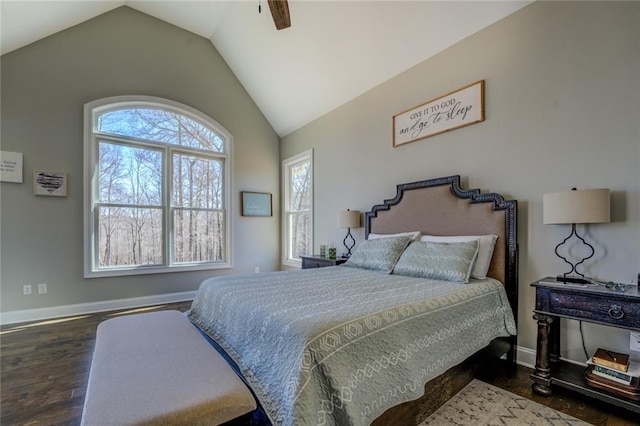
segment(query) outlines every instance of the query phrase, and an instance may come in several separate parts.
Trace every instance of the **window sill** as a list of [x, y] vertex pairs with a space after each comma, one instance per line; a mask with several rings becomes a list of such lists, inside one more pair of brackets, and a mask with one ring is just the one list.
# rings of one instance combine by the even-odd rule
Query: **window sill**
[[143, 266], [131, 268], [125, 268], [97, 270], [98, 271], [85, 270], [84, 278], [95, 278], [108, 277], [125, 276], [142, 275], [168, 273], [184, 272], [210, 270], [227, 269], [233, 268], [232, 265], [229, 261], [224, 263], [206, 264], [193, 264], [170, 266]]

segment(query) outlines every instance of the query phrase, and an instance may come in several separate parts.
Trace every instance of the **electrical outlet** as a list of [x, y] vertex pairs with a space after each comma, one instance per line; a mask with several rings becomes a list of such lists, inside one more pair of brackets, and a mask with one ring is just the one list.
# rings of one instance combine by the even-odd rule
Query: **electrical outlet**
[[636, 351], [640, 351], [640, 332], [630, 332], [630, 349]]
[[48, 292], [47, 285], [46, 283], [39, 283], [38, 285], [37, 283], [38, 294], [45, 294]]
[[256, 274], [260, 272], [260, 267], [258, 266], [257, 265], [254, 269], [254, 271]]
[[23, 295], [31, 295], [32, 293], [32, 286], [30, 285], [23, 285]]

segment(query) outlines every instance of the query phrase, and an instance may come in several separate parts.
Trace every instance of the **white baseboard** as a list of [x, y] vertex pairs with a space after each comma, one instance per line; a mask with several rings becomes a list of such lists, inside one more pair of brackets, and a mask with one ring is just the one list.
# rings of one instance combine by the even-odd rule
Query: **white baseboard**
[[[536, 351], [528, 348], [517, 346], [516, 351], [516, 356], [517, 358], [516, 363], [523, 366], [535, 369], [536, 355]], [[561, 360], [570, 363], [586, 368], [587, 366], [586, 362], [573, 360], [568, 358], [560, 357]]]
[[535, 350], [519, 346], [516, 346], [516, 363], [523, 366], [531, 368], [535, 368], [536, 351]]
[[191, 300], [195, 297], [196, 291], [165, 294], [141, 297], [77, 304], [49, 307], [45, 308], [0, 312], [0, 325], [43, 320], [107, 311], [141, 307], [159, 304], [178, 302]]

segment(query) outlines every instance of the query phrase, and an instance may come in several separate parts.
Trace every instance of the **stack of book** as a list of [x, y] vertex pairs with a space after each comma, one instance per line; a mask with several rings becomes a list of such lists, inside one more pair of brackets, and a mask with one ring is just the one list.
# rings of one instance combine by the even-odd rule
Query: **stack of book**
[[601, 389], [620, 396], [635, 400], [640, 400], [640, 364], [631, 361], [628, 354], [620, 353], [599, 348], [587, 363], [588, 367], [585, 376], [588, 385]]

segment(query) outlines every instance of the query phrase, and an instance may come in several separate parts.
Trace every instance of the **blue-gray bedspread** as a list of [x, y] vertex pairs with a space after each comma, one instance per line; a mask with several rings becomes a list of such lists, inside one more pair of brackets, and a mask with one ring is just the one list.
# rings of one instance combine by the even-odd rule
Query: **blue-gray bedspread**
[[487, 345], [494, 338], [516, 333], [515, 322], [502, 284], [491, 279], [464, 284], [393, 275], [343, 266], [210, 278], [201, 284], [188, 317], [221, 346], [237, 364], [273, 423], [287, 425], [366, 425], [392, 406], [420, 397], [424, 390], [424, 384]]

